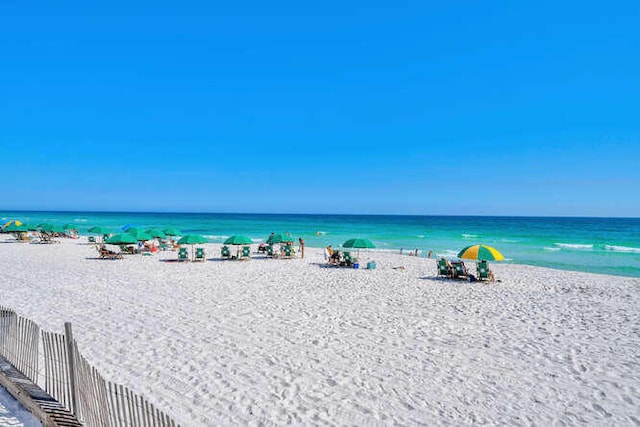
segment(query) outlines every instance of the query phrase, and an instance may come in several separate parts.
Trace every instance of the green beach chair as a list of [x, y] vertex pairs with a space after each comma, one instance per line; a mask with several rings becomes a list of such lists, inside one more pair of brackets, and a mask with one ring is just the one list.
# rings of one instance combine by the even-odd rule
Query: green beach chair
[[178, 261], [180, 262], [184, 261], [188, 261], [188, 253], [186, 248], [180, 248], [178, 254]]
[[293, 256], [293, 250], [291, 246], [287, 245], [284, 248], [284, 258], [292, 258]]
[[221, 248], [221, 254], [222, 258], [230, 258], [231, 256], [228, 246], [227, 247], [226, 245]]
[[453, 278], [466, 280], [467, 278], [468, 280], [468, 273], [466, 267], [462, 261], [458, 261], [460, 262], [452, 262], [451, 264], [453, 268]]
[[244, 259], [248, 260], [250, 257], [250, 247], [248, 246], [244, 246], [242, 249], [242, 253], [241, 258]]
[[446, 259], [442, 258], [443, 259], [437, 260], [437, 276], [443, 276], [451, 279], [453, 272], [451, 267], [448, 263]]
[[350, 252], [343, 252], [343, 259], [341, 263], [342, 266], [346, 266], [349, 267], [353, 266], [353, 259], [351, 256]]
[[89, 236], [88, 238], [88, 242], [91, 243], [96, 243], [95, 237], [93, 236]]
[[480, 280], [490, 280], [490, 272], [487, 261], [483, 260], [481, 260], [477, 265], [477, 279]]
[[195, 256], [194, 261], [202, 261], [202, 262], [206, 261], [204, 248], [198, 247], [200, 248], [196, 248], [195, 252]]
[[272, 245], [268, 245], [266, 248], [266, 251], [267, 257], [272, 257], [274, 256], [273, 247]]

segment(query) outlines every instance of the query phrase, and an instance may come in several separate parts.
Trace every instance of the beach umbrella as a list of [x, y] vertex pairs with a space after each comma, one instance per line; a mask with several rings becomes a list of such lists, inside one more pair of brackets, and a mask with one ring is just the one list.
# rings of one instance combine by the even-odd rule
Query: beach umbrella
[[278, 234], [274, 234], [270, 235], [266, 242], [269, 244], [280, 243], [285, 243], [294, 242], [294, 238], [283, 233], [276, 233]]
[[354, 248], [358, 249], [365, 248], [375, 248], [375, 246], [370, 240], [362, 238], [354, 238], [348, 240], [344, 242], [342, 246], [345, 248]]
[[128, 229], [126, 233], [131, 235], [136, 238], [137, 241], [143, 241], [152, 240], [153, 238], [152, 236], [143, 231], [133, 227], [132, 227]]
[[104, 227], [100, 226], [93, 226], [95, 227], [91, 227], [88, 231], [89, 233], [107, 235], [111, 233], [111, 231], [110, 230]]
[[494, 248], [485, 245], [477, 244], [475, 245], [467, 246], [460, 251], [457, 256], [459, 258], [475, 260], [479, 260], [496, 261], [504, 260], [504, 256], [498, 251]]
[[24, 224], [21, 221], [17, 220], [11, 220], [4, 224], [4, 227], [8, 227], [13, 224], [14, 225], [20, 226]]
[[66, 230], [77, 230], [78, 228], [79, 227], [75, 224], [67, 223], [69, 224], [66, 224], [62, 227]]
[[7, 226], [5, 226], [4, 230], [5, 232], [14, 233], [20, 233], [29, 231], [29, 227], [28, 225], [18, 221], [20, 223], [14, 222], [10, 222], [12, 223]]
[[357, 249], [357, 255], [359, 258], [359, 249], [371, 249], [376, 247], [370, 240], [363, 238], [353, 238], [343, 242], [342, 248]]
[[50, 224], [43, 224], [40, 228], [41, 231], [49, 233], [65, 233], [66, 229], [63, 227], [58, 225]]
[[199, 235], [191, 234], [187, 234], [189, 235], [185, 235], [179, 239], [177, 243], [180, 244], [187, 244], [192, 246], [192, 260], [194, 257], [194, 246], [192, 245], [199, 244], [203, 244], [208, 242], [208, 240], [204, 237]]
[[119, 245], [123, 245], [136, 244], [137, 240], [133, 235], [126, 233], [120, 233], [114, 235], [107, 239], [104, 243], [109, 244]]
[[188, 245], [201, 244], [208, 243], [208, 241], [205, 237], [198, 235], [193, 234], [189, 234], [180, 238], [177, 243], [180, 244], [190, 244]]
[[148, 229], [150, 230], [146, 230], [145, 233], [148, 234], [154, 238], [159, 238], [163, 239], [166, 238], [166, 233], [158, 229]]
[[182, 235], [182, 233], [181, 231], [177, 229], [172, 227], [167, 227], [169, 228], [166, 228], [162, 231], [168, 236], [177, 236]]
[[253, 243], [253, 241], [248, 237], [240, 235], [233, 235], [224, 241], [224, 244], [231, 245], [249, 245]]

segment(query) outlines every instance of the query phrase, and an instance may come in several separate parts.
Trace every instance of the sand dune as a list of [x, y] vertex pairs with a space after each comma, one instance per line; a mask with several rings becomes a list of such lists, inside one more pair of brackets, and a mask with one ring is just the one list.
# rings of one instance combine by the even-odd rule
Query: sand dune
[[[360, 258], [377, 260], [376, 271], [326, 268], [321, 250], [308, 248], [305, 260], [270, 260], [259, 258], [246, 262], [218, 261], [184, 264], [163, 261], [176, 258], [176, 253], [162, 253], [151, 257], [127, 256], [121, 261], [96, 260], [96, 249], [79, 241], [65, 241], [59, 245], [0, 243], [0, 303], [12, 307], [49, 330], [62, 331], [63, 321], [71, 321], [81, 349], [106, 377], [123, 383], [157, 403], [184, 425], [275, 425], [288, 424], [359, 425], [562, 424], [640, 425], [640, 279], [567, 272], [517, 265], [491, 265], [501, 283], [485, 284], [436, 280], [434, 261], [385, 253], [370, 253]], [[219, 245], [205, 245], [210, 259], [219, 256]]]

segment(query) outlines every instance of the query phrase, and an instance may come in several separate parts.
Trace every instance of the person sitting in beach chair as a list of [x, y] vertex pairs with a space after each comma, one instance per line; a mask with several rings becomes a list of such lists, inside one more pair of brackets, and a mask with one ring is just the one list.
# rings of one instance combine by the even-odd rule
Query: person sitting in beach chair
[[451, 263], [453, 273], [452, 274], [452, 278], [459, 279], [467, 280], [469, 275], [465, 265], [464, 262], [460, 261], [456, 261]]
[[443, 256], [441, 259], [437, 260], [437, 276], [443, 276], [448, 278], [452, 278], [453, 272], [452, 266], [451, 265], [448, 260], [446, 260]]
[[178, 257], [178, 261], [181, 262], [185, 261], [189, 261], [187, 249], [185, 248], [179, 248]]
[[339, 266], [341, 261], [341, 252], [338, 250], [334, 250], [329, 258], [328, 263], [331, 265]]
[[100, 245], [101, 246], [96, 245], [96, 247], [99, 253], [99, 258], [102, 259], [123, 259], [122, 254], [122, 253], [110, 250], [108, 250], [104, 244]]
[[202, 262], [206, 261], [204, 248], [200, 247], [197, 247], [195, 251], [195, 256], [194, 261], [202, 261]]
[[121, 253], [128, 254], [135, 254], [136, 252], [133, 246], [124, 245], [120, 245], [120, 247]]
[[493, 272], [489, 269], [488, 264], [486, 260], [482, 260], [477, 263], [477, 279], [481, 281], [483, 280], [487, 280], [492, 282], [496, 280], [495, 279]]
[[282, 254], [283, 258], [285, 258], [289, 259], [293, 257], [294, 250], [291, 245], [286, 245], [283, 247]]
[[222, 246], [221, 251], [221, 257], [223, 258], [227, 258], [227, 259], [231, 257], [231, 253], [230, 252], [228, 246], [224, 245], [226, 246]]

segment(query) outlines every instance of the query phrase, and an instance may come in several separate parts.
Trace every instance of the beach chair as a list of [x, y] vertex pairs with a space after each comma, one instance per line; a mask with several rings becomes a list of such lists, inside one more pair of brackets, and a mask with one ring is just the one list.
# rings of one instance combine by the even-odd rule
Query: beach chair
[[343, 255], [342, 260], [340, 264], [342, 266], [350, 267], [353, 266], [353, 259], [351, 256], [350, 252], [343, 252]]
[[453, 262], [451, 263], [453, 271], [452, 277], [458, 279], [468, 280], [468, 272], [466, 268], [466, 267], [462, 261], [457, 261], [459, 262]]
[[178, 254], [178, 261], [180, 262], [189, 260], [188, 255], [188, 253], [186, 248], [180, 248]]
[[488, 265], [487, 261], [483, 260], [477, 263], [477, 279], [481, 281], [482, 280], [491, 280], [491, 272], [488, 266]]
[[206, 261], [204, 248], [198, 247], [200, 248], [196, 248], [195, 252], [195, 256], [194, 261], [202, 261], [202, 262]]
[[244, 246], [242, 249], [241, 259], [247, 260], [250, 259], [250, 247], [248, 246]]
[[230, 258], [231, 256], [231, 254], [229, 250], [228, 245], [227, 247], [226, 245], [221, 248], [221, 254], [222, 258]]
[[451, 278], [453, 273], [452, 270], [451, 266], [448, 264], [447, 260], [443, 258], [444, 259], [437, 260], [437, 276], [443, 276], [449, 278]]
[[285, 246], [284, 247], [283, 258], [285, 258], [289, 259], [293, 257], [293, 249], [291, 246], [287, 245]]
[[159, 249], [162, 251], [167, 251], [168, 247], [168, 245], [164, 242], [159, 245]]
[[267, 257], [274, 257], [273, 247], [272, 245], [268, 245], [266, 248], [266, 251]]
[[89, 236], [88, 238], [88, 242], [91, 243], [96, 243], [95, 237], [93, 236]]

